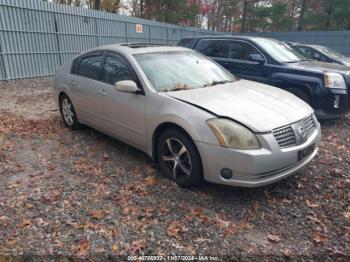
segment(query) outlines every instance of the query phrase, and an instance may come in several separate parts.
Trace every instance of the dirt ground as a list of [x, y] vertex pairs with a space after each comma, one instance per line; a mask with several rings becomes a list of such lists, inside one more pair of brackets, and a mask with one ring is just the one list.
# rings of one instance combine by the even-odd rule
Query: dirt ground
[[319, 261], [350, 260], [350, 115], [341, 120], [322, 123], [323, 141], [318, 155], [309, 165], [294, 176], [272, 185], [256, 189], [242, 189], [205, 183], [201, 188], [183, 189], [161, 175], [157, 168], [145, 154], [90, 128], [72, 131], [64, 127], [54, 101], [51, 78], [39, 78], [5, 83], [0, 83], [0, 262], [8, 258], [37, 260], [93, 257], [97, 260], [126, 260], [128, 255], [159, 255], [166, 259], [168, 255], [210, 255], [218, 261], [239, 260], [315, 260]]

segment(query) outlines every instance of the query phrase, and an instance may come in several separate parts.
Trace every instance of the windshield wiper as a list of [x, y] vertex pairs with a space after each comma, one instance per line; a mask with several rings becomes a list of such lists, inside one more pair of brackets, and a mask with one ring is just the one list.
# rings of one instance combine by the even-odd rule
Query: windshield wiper
[[203, 87], [207, 87], [212, 86], [223, 84], [231, 82], [234, 82], [231, 80], [225, 80], [223, 81], [214, 81], [210, 83], [203, 85]]
[[192, 89], [194, 88], [188, 88], [190, 87], [184, 88], [178, 87], [170, 90], [171, 91], [179, 91]]

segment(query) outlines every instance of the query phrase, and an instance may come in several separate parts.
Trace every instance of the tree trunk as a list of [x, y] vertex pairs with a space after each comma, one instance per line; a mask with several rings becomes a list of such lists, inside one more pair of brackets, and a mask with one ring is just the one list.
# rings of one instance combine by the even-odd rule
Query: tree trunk
[[95, 0], [95, 2], [94, 9], [97, 10], [101, 10], [101, 0]]
[[308, 0], [302, 0], [302, 4], [300, 12], [299, 20], [298, 25], [298, 31], [303, 31], [304, 16], [306, 7], [306, 1]]
[[242, 17], [241, 29], [240, 30], [242, 34], [243, 32], [244, 34], [246, 25], [247, 13], [248, 1], [244, 0], [243, 6]]

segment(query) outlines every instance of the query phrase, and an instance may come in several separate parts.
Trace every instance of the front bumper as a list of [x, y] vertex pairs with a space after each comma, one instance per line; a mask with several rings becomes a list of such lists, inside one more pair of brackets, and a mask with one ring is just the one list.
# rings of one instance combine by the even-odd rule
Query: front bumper
[[[280, 148], [275, 138], [272, 133], [257, 135], [262, 147], [260, 150], [239, 150], [227, 148], [219, 146], [196, 142], [197, 147], [200, 153], [202, 160], [204, 175], [204, 179], [209, 182], [233, 186], [246, 187], [257, 187], [266, 185], [281, 180], [294, 173], [311, 161], [317, 152], [321, 137], [321, 132], [319, 123], [317, 121], [317, 127], [313, 133], [306, 142], [300, 145], [287, 148]], [[312, 145], [315, 145], [313, 152], [302, 160], [298, 161], [298, 153], [299, 151]], [[233, 177], [227, 180], [221, 176], [221, 169], [226, 168], [232, 170]]]
[[323, 120], [340, 118], [350, 110], [350, 97], [349, 92], [348, 90], [336, 89], [328, 89], [323, 92], [321, 102], [321, 108], [315, 109], [315, 113], [318, 119]]

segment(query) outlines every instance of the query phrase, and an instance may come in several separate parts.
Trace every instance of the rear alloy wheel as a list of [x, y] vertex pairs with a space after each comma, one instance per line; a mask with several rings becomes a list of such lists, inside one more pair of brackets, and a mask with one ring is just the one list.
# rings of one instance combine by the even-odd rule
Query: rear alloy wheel
[[169, 129], [164, 132], [161, 136], [159, 140], [158, 147], [158, 157], [160, 166], [163, 172], [164, 173], [178, 184], [183, 187], [188, 187], [198, 185], [202, 180], [202, 167], [200, 158], [197, 149], [192, 141], [185, 133], [180, 131], [176, 129]]
[[67, 95], [62, 95], [60, 99], [60, 112], [62, 116], [62, 118], [66, 126], [71, 128], [74, 130], [80, 128], [80, 125], [77, 118], [73, 105], [71, 101], [68, 97]]

